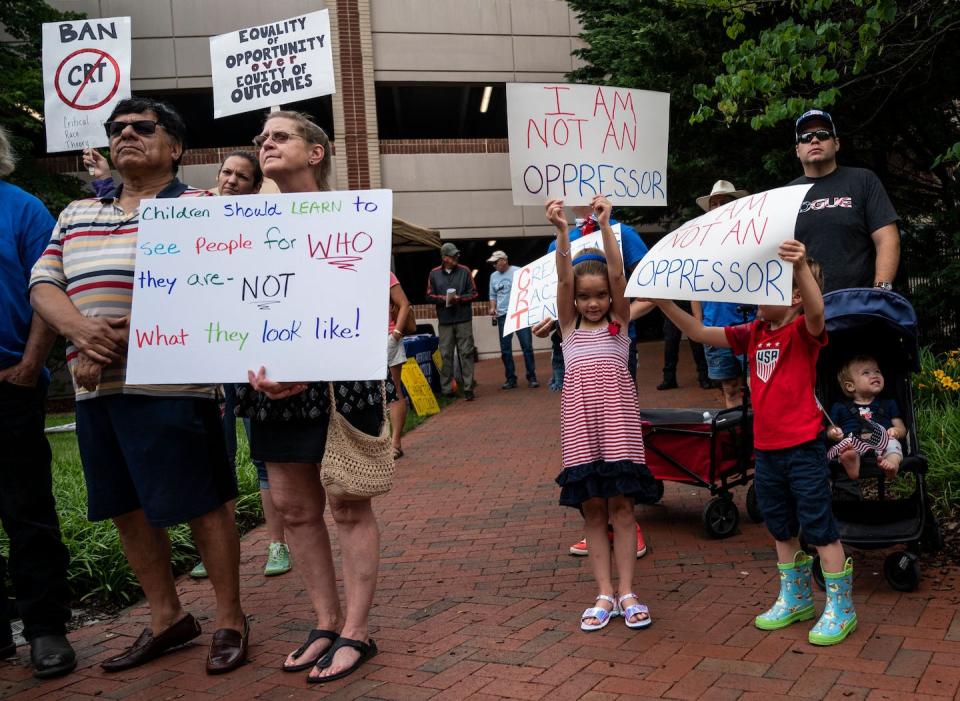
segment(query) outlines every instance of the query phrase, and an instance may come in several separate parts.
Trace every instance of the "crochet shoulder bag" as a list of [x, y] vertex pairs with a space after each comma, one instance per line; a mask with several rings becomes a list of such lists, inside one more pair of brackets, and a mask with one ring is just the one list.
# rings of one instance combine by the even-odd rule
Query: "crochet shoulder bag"
[[393, 487], [395, 468], [387, 406], [385, 382], [380, 382], [383, 411], [383, 422], [378, 436], [372, 436], [356, 428], [337, 410], [333, 383], [327, 383], [331, 407], [326, 445], [321, 465], [321, 481], [325, 489], [331, 494], [345, 500], [362, 500], [387, 493]]

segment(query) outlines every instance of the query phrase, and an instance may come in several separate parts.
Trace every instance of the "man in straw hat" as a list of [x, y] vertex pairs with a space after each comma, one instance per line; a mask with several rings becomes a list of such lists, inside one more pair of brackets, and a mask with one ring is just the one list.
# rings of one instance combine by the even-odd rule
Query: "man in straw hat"
[[513, 355], [513, 335], [518, 338], [523, 355], [528, 385], [531, 389], [539, 387], [536, 373], [532, 342], [532, 334], [530, 328], [524, 328], [510, 334], [504, 334], [505, 322], [512, 284], [519, 267], [510, 265], [507, 254], [501, 250], [496, 250], [486, 261], [494, 267], [489, 284], [490, 315], [496, 319], [500, 341], [501, 356], [505, 371], [505, 382], [500, 388], [505, 390], [517, 388], [516, 370]]

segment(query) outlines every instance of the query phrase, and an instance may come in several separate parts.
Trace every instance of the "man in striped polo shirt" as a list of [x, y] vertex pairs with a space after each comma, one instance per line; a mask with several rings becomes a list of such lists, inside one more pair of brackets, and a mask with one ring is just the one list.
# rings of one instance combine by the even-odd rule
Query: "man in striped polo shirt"
[[217, 600], [216, 627], [206, 665], [207, 673], [227, 672], [242, 664], [247, 654], [248, 624], [239, 602], [239, 538], [226, 502], [237, 497], [236, 477], [228, 463], [213, 385], [130, 385], [124, 380], [141, 199], [198, 197], [210, 194], [184, 185], [175, 176], [182, 157], [185, 124], [170, 106], [144, 97], [120, 101], [105, 125], [110, 142], [110, 155], [124, 183], [104, 198], [74, 201], [60, 214], [48, 247], [32, 269], [31, 302], [42, 318], [68, 340], [67, 360], [74, 377], [77, 401], [77, 435], [88, 495], [88, 515], [91, 520], [112, 519], [117, 526], [126, 555], [147, 597], [152, 621], [128, 650], [100, 664], [108, 672], [136, 667], [200, 635], [200, 627], [194, 617], [181, 609], [170, 567], [170, 544], [165, 528], [188, 522], [210, 576]]

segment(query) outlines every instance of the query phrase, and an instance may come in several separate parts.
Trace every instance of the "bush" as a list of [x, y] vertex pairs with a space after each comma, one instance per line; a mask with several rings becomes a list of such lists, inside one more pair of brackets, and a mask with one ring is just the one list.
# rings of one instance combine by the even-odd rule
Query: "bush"
[[[88, 603], [123, 605], [133, 602], [143, 595], [122, 549], [118, 533], [111, 521], [89, 522], [86, 511], [86, 491], [75, 433], [48, 435], [53, 453], [52, 464], [54, 491], [63, 539], [70, 554], [68, 577], [77, 599]], [[242, 531], [248, 530], [262, 519], [258, 480], [250, 458], [245, 435], [241, 430], [238, 437], [237, 472], [239, 495], [237, 502], [237, 519]], [[172, 563], [175, 573], [180, 574], [189, 570], [196, 562], [198, 556], [187, 524], [168, 529], [172, 547]], [[59, 415], [48, 418], [48, 426], [73, 421], [73, 415]], [[9, 551], [5, 534], [0, 531], [0, 550]]]
[[929, 461], [928, 484], [931, 499], [938, 514], [946, 516], [960, 506], [960, 350], [953, 350], [938, 355], [926, 348], [921, 351], [921, 372], [914, 380], [916, 428], [920, 446]]

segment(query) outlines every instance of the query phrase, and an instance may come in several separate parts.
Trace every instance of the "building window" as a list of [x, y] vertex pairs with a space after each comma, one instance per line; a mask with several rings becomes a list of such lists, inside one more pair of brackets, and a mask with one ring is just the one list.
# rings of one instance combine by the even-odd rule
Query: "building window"
[[[248, 112], [217, 119], [213, 119], [213, 94], [211, 89], [164, 91], [159, 91], [142, 94], [166, 101], [178, 111], [187, 125], [187, 148], [209, 148], [239, 146], [252, 146], [252, 138], [260, 132], [267, 110]], [[326, 131], [330, 139], [334, 140], [332, 106], [332, 100], [330, 96], [284, 105], [284, 108], [308, 113]]]
[[505, 84], [478, 85], [438, 84], [400, 84], [378, 83], [376, 87], [377, 116], [380, 139], [454, 139], [507, 138], [507, 130]]

